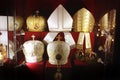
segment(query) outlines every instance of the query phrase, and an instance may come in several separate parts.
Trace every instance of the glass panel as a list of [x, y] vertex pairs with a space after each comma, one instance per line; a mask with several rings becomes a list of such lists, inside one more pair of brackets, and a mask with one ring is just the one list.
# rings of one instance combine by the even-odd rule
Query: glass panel
[[[13, 57], [14, 53], [13, 55], [14, 51], [11, 51], [12, 46], [11, 48], [12, 45], [13, 45], [13, 43], [11, 44], [11, 42], [9, 38], [10, 34], [9, 36], [9, 30], [8, 32], [9, 26], [9, 22], [11, 26], [14, 26], [14, 24], [13, 20], [14, 18], [12, 20], [10, 16], [14, 16], [15, 10], [15, 6], [14, 2], [15, 4], [14, 0], [11, 0], [6, 2], [6, 0], [1, 0], [0, 5], [0, 66], [3, 66], [3, 62], [4, 64], [7, 60], [8, 59], [11, 57], [11, 54]], [[10, 42], [11, 45], [10, 46], [9, 44], [9, 40]], [[12, 40], [12, 37], [11, 38]]]
[[[109, 11], [103, 15], [99, 21], [98, 26], [95, 33], [96, 33], [96, 39], [97, 43], [96, 41], [98, 48], [96, 52], [98, 53], [98, 54], [100, 58], [100, 59], [105, 65], [110, 64], [114, 61], [111, 60], [113, 60], [114, 48], [114, 38], [115, 34], [113, 33], [115, 33], [116, 19], [116, 9], [113, 9]], [[98, 41], [97, 40], [99, 40], [99, 44]]]

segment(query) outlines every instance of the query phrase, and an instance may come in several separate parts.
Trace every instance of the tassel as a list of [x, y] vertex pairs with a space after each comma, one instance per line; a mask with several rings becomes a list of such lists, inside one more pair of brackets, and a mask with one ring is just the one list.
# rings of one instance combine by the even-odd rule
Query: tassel
[[62, 74], [60, 69], [58, 67], [56, 74], [55, 72], [54, 80], [62, 80]]

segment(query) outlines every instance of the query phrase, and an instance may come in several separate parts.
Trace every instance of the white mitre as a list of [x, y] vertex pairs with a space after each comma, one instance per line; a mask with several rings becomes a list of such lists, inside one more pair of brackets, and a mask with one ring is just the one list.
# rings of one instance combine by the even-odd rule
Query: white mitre
[[48, 25], [48, 28], [50, 32], [47, 34], [43, 40], [44, 40], [44, 42], [48, 44], [48, 43], [53, 42], [53, 41], [58, 34], [59, 32], [63, 32], [64, 34], [65, 42], [67, 43], [73, 48], [75, 44], [75, 42], [70, 32], [72, 29], [73, 19], [72, 18], [65, 8], [60, 4], [53, 12], [50, 16], [47, 21]]
[[47, 51], [49, 59], [49, 63], [55, 65], [59, 64], [58, 63], [58, 62], [56, 58], [57, 54], [60, 54], [62, 57], [60, 61], [59, 62], [60, 65], [63, 65], [67, 63], [68, 61], [68, 57], [70, 52], [70, 48], [69, 44], [65, 43], [67, 42], [61, 41], [55, 41], [50, 43], [49, 43], [47, 47]]
[[50, 16], [47, 21], [48, 23], [49, 32], [50, 31], [71, 31], [72, 30], [72, 26], [73, 20], [72, 18], [65, 8], [60, 4], [53, 12]]
[[26, 41], [23, 45], [23, 51], [25, 56], [26, 62], [31, 62], [31, 63], [35, 62], [39, 62], [43, 60], [44, 46], [44, 45], [41, 41], [37, 40], [28, 40], [30, 41]]

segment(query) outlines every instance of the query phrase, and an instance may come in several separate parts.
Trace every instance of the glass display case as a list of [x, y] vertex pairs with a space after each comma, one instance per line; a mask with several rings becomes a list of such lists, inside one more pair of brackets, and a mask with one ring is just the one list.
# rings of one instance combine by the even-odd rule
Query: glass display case
[[[5, 69], [7, 68], [7, 70], [13, 72], [14, 76], [12, 78], [19, 80], [20, 79], [36, 79], [49, 80], [47, 79], [54, 80], [63, 80], [92, 79], [97, 79], [101, 80], [110, 78], [112, 74], [108, 70], [116, 71], [117, 68], [113, 65], [119, 64], [119, 53], [117, 53], [119, 46], [119, 25], [120, 18], [119, 12], [120, 12], [118, 3], [120, 1], [106, 1], [102, 0], [101, 2], [96, 0], [89, 1], [85, 0], [74, 1], [66, 0], [54, 1], [56, 0], [47, 0], [49, 1], [43, 0], [11, 0], [9, 1], [3, 0], [0, 4], [0, 66], [3, 70], [0, 74], [6, 73]], [[117, 77], [113, 75], [112, 79], [113, 78], [119, 78], [117, 75]], [[12, 76], [9, 72], [7, 76]], [[26, 75], [26, 78], [21, 76]]]

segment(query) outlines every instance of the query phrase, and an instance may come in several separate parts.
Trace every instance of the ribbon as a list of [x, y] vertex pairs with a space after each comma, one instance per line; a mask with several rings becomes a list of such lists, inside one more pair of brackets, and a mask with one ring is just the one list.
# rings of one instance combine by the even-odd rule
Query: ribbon
[[89, 53], [91, 53], [92, 47], [91, 49], [91, 45], [90, 34], [89, 33], [85, 33], [85, 38], [86, 50], [85, 51]]
[[77, 43], [77, 48], [81, 50], [82, 49], [83, 51], [84, 38], [85, 40], [85, 50], [86, 52], [90, 52], [92, 48], [91, 46], [90, 33], [86, 33], [82, 32], [80, 33], [79, 34], [79, 35]]
[[[67, 32], [63, 32], [65, 37], [65, 42], [69, 44], [71, 48], [74, 48], [75, 46], [75, 42], [71, 34], [72, 33]], [[58, 34], [60, 32], [49, 32], [45, 37], [43, 40], [44, 42], [48, 44], [48, 43], [53, 42], [53, 41]]]
[[80, 32], [82, 33], [79, 33], [77, 44], [77, 46], [76, 47], [81, 50], [83, 50], [84, 38], [84, 33]]

